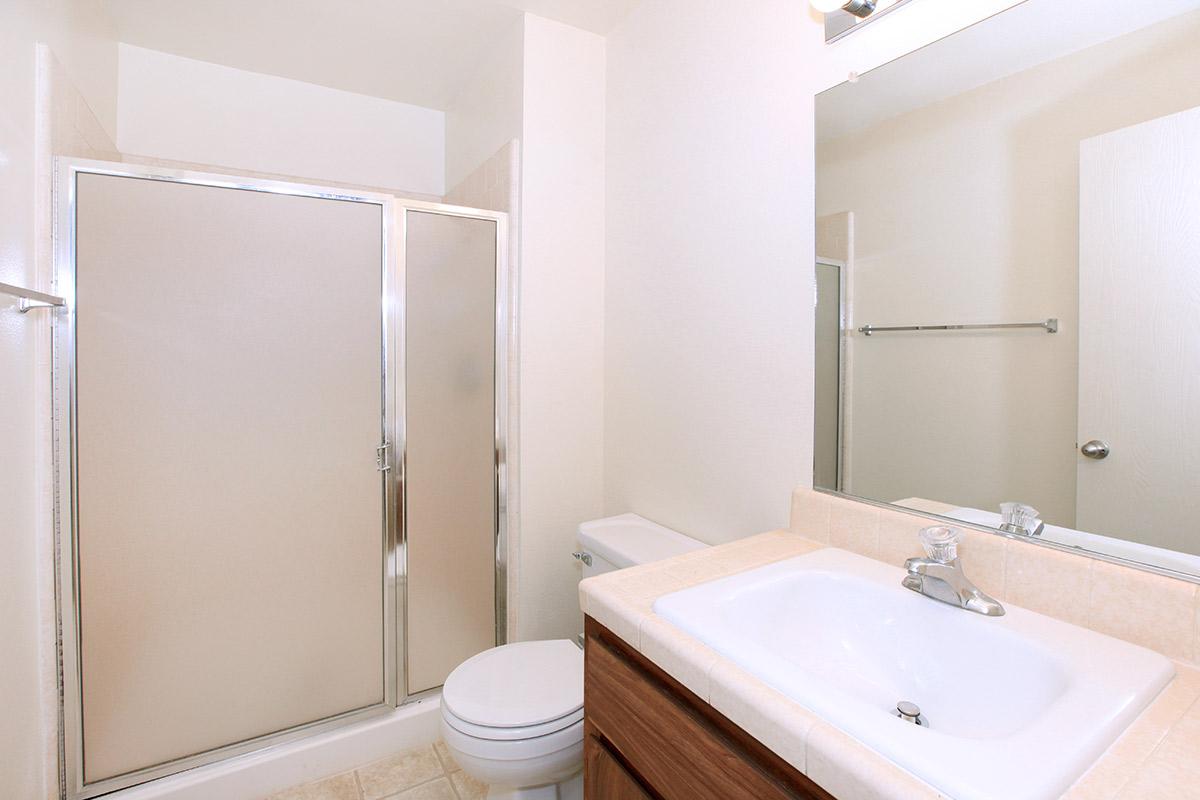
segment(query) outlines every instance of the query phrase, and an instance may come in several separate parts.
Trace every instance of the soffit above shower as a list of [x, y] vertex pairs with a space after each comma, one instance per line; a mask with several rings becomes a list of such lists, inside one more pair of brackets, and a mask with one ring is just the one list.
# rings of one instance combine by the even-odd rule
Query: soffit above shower
[[526, 11], [602, 35], [609, 33], [640, 0], [321, 0], [103, 0], [115, 23], [119, 41], [184, 57], [445, 111], [484, 56]]

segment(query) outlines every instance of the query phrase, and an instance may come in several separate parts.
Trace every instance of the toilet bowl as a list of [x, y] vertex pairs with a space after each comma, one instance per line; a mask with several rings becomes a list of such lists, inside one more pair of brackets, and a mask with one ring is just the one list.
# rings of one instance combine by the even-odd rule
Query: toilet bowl
[[[583, 651], [573, 642], [565, 639], [507, 644], [481, 653], [460, 664], [446, 680], [442, 693], [441, 734], [453, 757], [466, 773], [489, 786], [489, 800], [583, 800]], [[632, 513], [585, 523], [578, 528], [582, 551], [574, 555], [584, 564], [584, 577], [669, 557], [705, 547], [702, 543]]]
[[488, 797], [536, 800], [582, 800], [581, 778], [583, 731], [583, 654], [576, 644], [566, 639], [509, 644], [486, 651], [461, 664], [446, 681], [442, 696], [441, 735], [456, 761], [468, 774], [493, 787]]

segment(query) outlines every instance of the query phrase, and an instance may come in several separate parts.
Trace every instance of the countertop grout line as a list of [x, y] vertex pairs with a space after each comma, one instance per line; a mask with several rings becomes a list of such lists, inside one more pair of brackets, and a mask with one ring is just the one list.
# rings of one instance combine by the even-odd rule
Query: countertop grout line
[[1118, 786], [1110, 797], [1110, 800], [1122, 800], [1124, 791], [1144, 772], [1166, 744], [1172, 733], [1194, 713], [1200, 718], [1200, 695], [1198, 695], [1171, 725], [1165, 728], [1156, 740], [1154, 745], [1138, 763], [1135, 769], [1131, 770], [1124, 780]]

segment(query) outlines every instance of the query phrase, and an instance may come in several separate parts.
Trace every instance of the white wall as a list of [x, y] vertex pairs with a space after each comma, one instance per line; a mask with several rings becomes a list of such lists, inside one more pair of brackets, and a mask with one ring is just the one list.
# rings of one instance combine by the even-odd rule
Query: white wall
[[521, 579], [518, 638], [572, 637], [581, 629], [577, 598], [578, 568], [571, 558], [577, 524], [602, 513], [604, 290], [605, 50], [603, 37], [527, 14], [524, 31], [521, 283], [520, 291]]
[[[42, 631], [38, 575], [41, 565], [38, 538], [43, 532], [39, 519], [40, 487], [35, 466], [38, 448], [36, 386], [48, 376], [40, 371], [39, 342], [49, 331], [34, 314], [18, 315], [15, 300], [0, 295], [0, 374], [4, 375], [0, 396], [0, 450], [4, 459], [0, 471], [0, 637], [6, 651], [0, 673], [0, 695], [5, 711], [0, 720], [0, 787], [20, 799], [44, 797], [49, 775], [45, 768], [47, 711], [41, 692]], [[7, 8], [0, 24], [0, 197], [0, 282], [47, 288], [37, 283], [34, 201], [35, 186], [34, 149], [35, 44], [34, 3], [28, 2]]]
[[527, 13], [518, 27], [496, 42], [446, 113], [448, 200], [508, 211], [514, 232], [512, 258], [518, 266], [519, 361], [510, 404], [517, 414], [509, 470], [517, 491], [511, 496], [510, 629], [515, 640], [575, 636], [581, 624], [577, 603], [578, 566], [570, 557], [578, 524], [603, 514], [604, 180], [605, 44], [599, 36]]
[[789, 491], [811, 477], [812, 284], [811, 95], [804, 87], [806, 4], [786, 0], [731, 5], [680, 0], [647, 0], [609, 38], [606, 334], [606, 511], [634, 511], [708, 542], [726, 541], [786, 524]]
[[1079, 144], [1082, 139], [1200, 104], [1199, 11], [1075, 53], [882, 122], [818, 147], [819, 215], [849, 209], [855, 213], [855, 286], [851, 300], [857, 325], [957, 321], [1011, 321], [1060, 318], [1059, 335], [1038, 332], [977, 336], [872, 337], [855, 343], [853, 492], [890, 501], [915, 496], [993, 510], [1004, 500], [1019, 499], [1037, 507], [1049, 523], [1075, 526], [1078, 262]]
[[115, 27], [102, 0], [51, 0], [32, 4], [27, 0], [9, 0], [4, 4], [8, 9], [37, 8], [38, 40], [48, 45], [61, 65], [67, 78], [87, 103], [109, 140], [115, 141], [117, 129], [117, 81], [118, 57]]
[[1013, 0], [926, 0], [902, 8], [834, 45], [824, 45], [821, 18], [804, 3], [771, 0], [750, 4], [645, 0], [609, 37], [605, 428], [606, 511], [633, 510], [713, 543], [785, 525], [789, 489], [810, 484], [812, 467], [814, 187], [812, 97], [817, 92], [1015, 4]]
[[524, 31], [526, 22], [522, 19], [497, 40], [481, 60], [471, 78], [463, 85], [445, 113], [445, 188], [448, 193], [511, 140], [520, 138], [523, 122]]
[[[38, 800], [55, 795], [55, 719], [49, 392], [49, 318], [45, 310], [18, 315], [15, 300], [0, 295], [0, 500], [0, 640], [5, 644], [0, 676], [0, 793], [15, 800]], [[48, 213], [50, 153], [52, 139], [86, 156], [81, 127], [101, 147], [115, 121], [116, 44], [98, 1], [4, 2], [0, 16], [0, 281], [45, 290], [50, 288]], [[55, 57], [39, 42], [54, 47]]]
[[345, 92], [302, 82], [240, 70], [121, 44], [118, 147], [124, 154], [348, 183], [437, 196], [444, 194], [445, 120], [441, 111]]

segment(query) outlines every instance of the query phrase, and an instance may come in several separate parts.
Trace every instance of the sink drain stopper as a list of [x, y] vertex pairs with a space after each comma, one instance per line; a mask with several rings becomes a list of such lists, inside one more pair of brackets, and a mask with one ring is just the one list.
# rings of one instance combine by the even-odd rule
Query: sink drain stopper
[[914, 703], [902, 700], [898, 702], [893, 714], [904, 721], [924, 727], [928, 727], [928, 722], [922, 714], [920, 708]]

